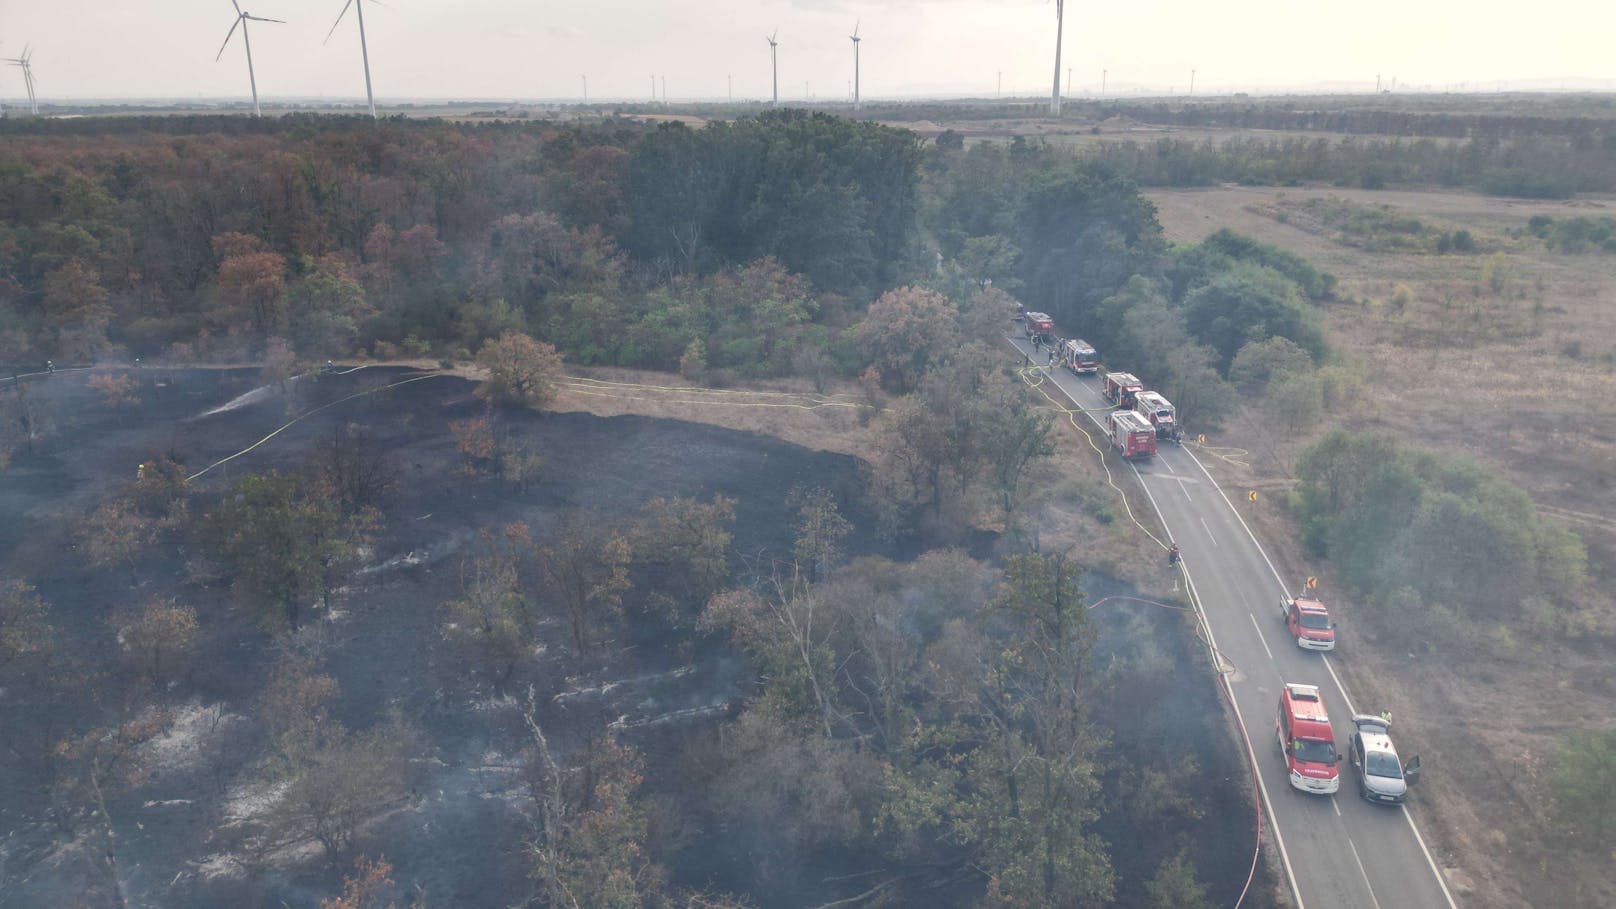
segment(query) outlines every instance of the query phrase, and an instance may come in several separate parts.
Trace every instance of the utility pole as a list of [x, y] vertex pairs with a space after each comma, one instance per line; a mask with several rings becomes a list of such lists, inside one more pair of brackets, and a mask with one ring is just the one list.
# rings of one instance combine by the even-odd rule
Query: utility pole
[[664, 74], [661, 78], [661, 87], [662, 103], [665, 108], [668, 104], [668, 97], [666, 87], [666, 78]]

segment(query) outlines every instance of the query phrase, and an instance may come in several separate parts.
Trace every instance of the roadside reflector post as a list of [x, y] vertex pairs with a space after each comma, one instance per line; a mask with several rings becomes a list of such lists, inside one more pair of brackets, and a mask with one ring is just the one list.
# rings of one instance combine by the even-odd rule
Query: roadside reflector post
[[1258, 498], [1258, 494], [1255, 490], [1251, 490], [1248, 494], [1249, 501], [1253, 503], [1257, 502]]

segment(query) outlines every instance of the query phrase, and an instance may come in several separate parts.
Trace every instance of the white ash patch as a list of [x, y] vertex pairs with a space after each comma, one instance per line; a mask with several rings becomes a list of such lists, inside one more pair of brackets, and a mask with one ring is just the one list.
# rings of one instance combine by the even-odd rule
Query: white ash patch
[[498, 695], [493, 695], [470, 702], [469, 706], [472, 711], [482, 713], [499, 712], [518, 709], [519, 703], [514, 695], [507, 693]]
[[658, 673], [610, 681], [595, 686], [575, 688], [555, 695], [551, 700], [555, 703], [564, 703], [568, 701], [586, 697], [605, 696], [625, 687], [635, 687], [658, 682], [678, 680], [687, 676], [696, 671], [694, 666], [686, 666], [664, 673]]
[[211, 752], [217, 749], [223, 740], [237, 731], [246, 721], [244, 716], [226, 711], [222, 703], [204, 705], [194, 700], [174, 708], [171, 723], [166, 730], [143, 745], [143, 751], [156, 767], [170, 773], [192, 771], [201, 768]]

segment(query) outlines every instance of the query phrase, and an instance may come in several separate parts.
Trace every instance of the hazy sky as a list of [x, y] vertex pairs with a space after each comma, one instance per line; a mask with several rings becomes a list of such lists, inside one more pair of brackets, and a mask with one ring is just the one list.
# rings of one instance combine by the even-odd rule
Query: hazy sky
[[[365, 0], [372, 69], [378, 98], [577, 99], [586, 73], [590, 98], [649, 98], [652, 73], [665, 78], [670, 99], [723, 98], [731, 75], [736, 98], [766, 98], [769, 88], [768, 32], [779, 29], [781, 96], [832, 98], [845, 97], [853, 73], [849, 33], [860, 19], [865, 97], [994, 92], [999, 70], [1006, 93], [1048, 93], [1053, 62], [1054, 0], [374, 0]], [[1611, 0], [1404, 0], [1400, 2], [1305, 0], [1141, 0], [1067, 3], [1065, 58], [1076, 94], [1096, 91], [1104, 68], [1112, 90], [1186, 88], [1193, 67], [1199, 92], [1338, 84], [1372, 87], [1377, 73], [1406, 85], [1492, 87], [1513, 79], [1616, 79], [1616, 3]], [[228, 0], [0, 0], [0, 56], [13, 57], [32, 42], [36, 80], [41, 98], [246, 97], [249, 85], [239, 33], [218, 63], [213, 59], [235, 15]], [[245, 10], [289, 22], [251, 28], [260, 95], [352, 98], [364, 95], [358, 32], [353, 12], [322, 46], [343, 0], [242, 0]], [[24, 91], [17, 68], [0, 67], [0, 97], [17, 98]]]

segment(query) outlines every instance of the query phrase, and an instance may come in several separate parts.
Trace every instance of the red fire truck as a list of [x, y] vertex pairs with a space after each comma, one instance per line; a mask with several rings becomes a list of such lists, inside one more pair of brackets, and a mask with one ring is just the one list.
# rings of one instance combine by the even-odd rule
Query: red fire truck
[[1178, 439], [1179, 430], [1176, 421], [1176, 409], [1163, 395], [1154, 391], [1139, 391], [1134, 396], [1136, 409], [1155, 427], [1158, 437], [1164, 439]]
[[1037, 338], [1045, 342], [1053, 342], [1055, 337], [1053, 320], [1049, 315], [1041, 312], [1027, 311], [1022, 319], [1023, 326], [1029, 339]]
[[1096, 350], [1083, 339], [1068, 339], [1062, 343], [1059, 349], [1060, 360], [1063, 366], [1074, 374], [1092, 374], [1098, 372], [1100, 365], [1100, 359]]
[[1155, 429], [1142, 415], [1130, 410], [1117, 410], [1109, 412], [1107, 423], [1111, 446], [1127, 459], [1149, 458], [1157, 454], [1157, 437]]
[[1132, 374], [1124, 372], [1109, 372], [1104, 375], [1104, 394], [1110, 402], [1123, 408], [1132, 409], [1135, 404], [1135, 395], [1144, 389], [1141, 380]]

